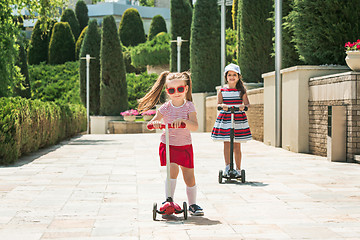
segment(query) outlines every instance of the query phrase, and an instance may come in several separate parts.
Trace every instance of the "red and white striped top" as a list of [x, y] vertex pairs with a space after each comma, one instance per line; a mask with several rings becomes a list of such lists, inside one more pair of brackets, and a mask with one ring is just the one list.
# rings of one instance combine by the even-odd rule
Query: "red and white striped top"
[[[158, 111], [162, 114], [164, 123], [165, 124], [173, 123], [172, 122], [177, 119], [189, 119], [189, 114], [192, 112], [196, 112], [194, 105], [191, 101], [185, 101], [183, 105], [176, 107], [172, 105], [171, 101], [168, 101], [161, 106]], [[174, 129], [170, 128], [169, 131], [169, 144], [175, 146], [182, 146], [192, 144], [191, 136], [190, 131], [186, 128], [180, 128]], [[165, 131], [161, 137], [161, 142], [166, 144]]]

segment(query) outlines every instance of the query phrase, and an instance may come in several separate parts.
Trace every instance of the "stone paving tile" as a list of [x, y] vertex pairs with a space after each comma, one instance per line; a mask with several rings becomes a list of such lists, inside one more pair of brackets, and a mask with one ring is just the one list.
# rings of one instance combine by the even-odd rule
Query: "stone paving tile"
[[[164, 198], [164, 180], [166, 176], [165, 168], [159, 166], [158, 151], [160, 134], [100, 135], [83, 135], [57, 145], [23, 157], [13, 166], [0, 168], [0, 239], [23, 239], [27, 240], [54, 239], [78, 240], [151, 239], [211, 240], [216, 239], [360, 239], [360, 164], [330, 163], [325, 158], [313, 155], [292, 153], [282, 149], [267, 146], [260, 142], [252, 141], [242, 145], [243, 155], [243, 167], [246, 171], [247, 182], [243, 184], [235, 182], [222, 184], [218, 184], [218, 171], [223, 168], [222, 144], [211, 141], [208, 133], [193, 133], [196, 178], [198, 189], [198, 204], [204, 208], [205, 217], [190, 217], [184, 221], [182, 214], [163, 219], [158, 213], [156, 222], [152, 220], [152, 206], [155, 201], [159, 207]], [[181, 205], [183, 201], [187, 201], [185, 186], [180, 173], [175, 194], [175, 201]]]

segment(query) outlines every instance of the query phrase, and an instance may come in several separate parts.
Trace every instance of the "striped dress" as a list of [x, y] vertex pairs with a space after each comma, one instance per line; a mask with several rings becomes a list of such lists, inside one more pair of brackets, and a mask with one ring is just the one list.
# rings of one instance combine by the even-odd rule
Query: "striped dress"
[[[227, 111], [221, 110], [217, 118], [212, 131], [211, 138], [216, 141], [230, 141], [231, 117], [231, 112]], [[244, 142], [248, 141], [252, 139], [252, 137], [248, 122], [246, 115], [244, 111], [235, 111], [234, 115], [235, 127], [235, 135], [234, 142]], [[223, 103], [230, 106], [236, 106], [241, 105], [243, 101], [240, 97], [240, 91], [236, 89], [223, 88], [220, 90], [223, 98]]]

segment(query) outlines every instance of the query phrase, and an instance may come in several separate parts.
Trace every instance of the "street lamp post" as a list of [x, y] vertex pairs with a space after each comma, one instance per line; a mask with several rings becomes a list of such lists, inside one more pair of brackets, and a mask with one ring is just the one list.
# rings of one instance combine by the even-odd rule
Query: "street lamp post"
[[189, 40], [184, 40], [180, 37], [182, 36], [178, 36], [176, 40], [172, 40], [169, 42], [176, 42], [177, 44], [177, 72], [181, 72], [181, 48], [182, 42], [186, 42]]
[[282, 118], [281, 120], [282, 109], [281, 105], [282, 97], [282, 92], [281, 94], [282, 88], [281, 73], [280, 73], [282, 61], [282, 0], [275, 0], [275, 146], [280, 148], [282, 144], [281, 141], [281, 124]]
[[96, 59], [94, 57], [90, 57], [90, 55], [88, 54], [86, 54], [86, 57], [82, 57], [81, 59], [85, 59], [86, 61], [86, 99], [87, 117], [87, 134], [91, 133], [90, 132], [89, 122], [90, 122], [89, 110], [90, 100], [89, 102], [90, 94], [90, 86], [89, 80], [90, 76], [89, 71], [90, 60], [92, 59]]

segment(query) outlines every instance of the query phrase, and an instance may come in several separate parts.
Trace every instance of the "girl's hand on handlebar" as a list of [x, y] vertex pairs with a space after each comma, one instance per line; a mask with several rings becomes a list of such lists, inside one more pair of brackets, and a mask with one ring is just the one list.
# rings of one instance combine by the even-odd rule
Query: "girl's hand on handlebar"
[[150, 121], [149, 120], [148, 125], [153, 125], [153, 129], [160, 129], [162, 123], [160, 122], [162, 121]]
[[184, 122], [184, 120], [182, 119], [178, 119], [174, 120], [171, 124], [171, 126], [174, 128], [179, 128], [182, 122]]
[[220, 108], [221, 106], [224, 111], [228, 111], [228, 106], [225, 104], [219, 104]]

